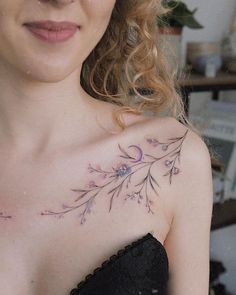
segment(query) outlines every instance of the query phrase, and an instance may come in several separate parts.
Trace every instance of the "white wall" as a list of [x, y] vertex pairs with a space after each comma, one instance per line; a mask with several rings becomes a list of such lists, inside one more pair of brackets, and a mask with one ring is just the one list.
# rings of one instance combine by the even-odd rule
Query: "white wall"
[[236, 11], [236, 0], [184, 0], [190, 9], [199, 8], [195, 15], [197, 19], [204, 27], [205, 29], [195, 30], [184, 28], [183, 37], [183, 57], [185, 57], [186, 42], [190, 41], [207, 41], [218, 42], [222, 40], [223, 36], [227, 33], [232, 22], [233, 15]]
[[[191, 41], [205, 41], [220, 42], [226, 33], [227, 33], [232, 22], [232, 18], [236, 10], [236, 0], [185, 0], [185, 1], [191, 9], [198, 7], [199, 9], [196, 14], [197, 19], [203, 24], [205, 28], [200, 30], [191, 30], [186, 28], [184, 29], [183, 38], [182, 63], [184, 64], [186, 53], [186, 42]], [[211, 232], [211, 258], [222, 261], [227, 270], [225, 274], [220, 277], [220, 282], [224, 283], [229, 291], [236, 295], [236, 245], [236, 225]], [[208, 93], [196, 93], [191, 95], [190, 112], [198, 112], [203, 108], [205, 104], [212, 96]], [[231, 96], [230, 100], [236, 102], [236, 96], [235, 92], [231, 92]], [[228, 96], [228, 93], [224, 92], [221, 97], [223, 98]]]
[[[200, 9], [196, 13], [197, 18], [204, 27], [204, 29], [200, 30], [195, 30], [194, 38], [201, 41], [220, 41], [224, 34], [228, 32], [228, 29], [231, 24], [232, 19], [234, 12], [236, 8], [236, 0], [185, 0], [185, 1], [191, 9], [197, 7]], [[192, 39], [193, 31], [189, 29], [186, 29], [186, 36], [188, 39]]]
[[[220, 42], [228, 32], [233, 20], [233, 16], [236, 12], [236, 0], [184, 0], [190, 9], [199, 8], [195, 15], [197, 19], [205, 28], [199, 30], [195, 30], [184, 28], [183, 34], [182, 47], [182, 53], [181, 62], [183, 66], [185, 64], [186, 56], [186, 43], [193, 41], [201, 41]], [[192, 95], [190, 107], [191, 111], [197, 112], [203, 108], [203, 110], [206, 102], [211, 99], [211, 93], [196, 93]], [[221, 99], [228, 101], [236, 101], [236, 96], [235, 92], [228, 92], [221, 93]]]

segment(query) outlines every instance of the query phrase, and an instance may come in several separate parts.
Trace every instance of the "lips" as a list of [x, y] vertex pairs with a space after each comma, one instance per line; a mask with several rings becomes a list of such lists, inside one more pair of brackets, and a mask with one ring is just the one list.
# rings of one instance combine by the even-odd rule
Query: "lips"
[[34, 36], [42, 40], [52, 43], [62, 42], [66, 41], [72, 37], [80, 27], [76, 23], [68, 22], [64, 22], [44, 21], [36, 21], [38, 22], [33, 22], [25, 23], [24, 26], [26, 26], [29, 31], [34, 34]]
[[79, 28], [79, 24], [78, 26], [77, 24], [72, 22], [68, 22], [64, 21], [65, 22], [46, 21], [38, 21], [34, 22], [31, 22], [23, 24], [30, 27], [45, 29], [46, 30], [56, 31], [63, 30], [72, 30], [76, 28]]

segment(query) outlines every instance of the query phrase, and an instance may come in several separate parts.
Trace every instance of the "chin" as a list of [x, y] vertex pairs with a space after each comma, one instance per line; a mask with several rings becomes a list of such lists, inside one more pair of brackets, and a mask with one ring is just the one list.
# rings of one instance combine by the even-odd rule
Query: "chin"
[[[50, 64], [42, 63], [38, 64], [37, 62], [32, 63], [29, 67], [30, 62], [26, 62], [28, 63], [23, 65], [18, 65], [18, 69], [22, 76], [26, 79], [42, 82], [53, 83], [57, 82], [62, 81], [72, 74], [78, 72], [78, 76], [79, 74], [78, 67], [75, 67], [75, 65], [67, 64], [60, 64], [51, 62]], [[79, 81], [79, 76], [78, 79]]]

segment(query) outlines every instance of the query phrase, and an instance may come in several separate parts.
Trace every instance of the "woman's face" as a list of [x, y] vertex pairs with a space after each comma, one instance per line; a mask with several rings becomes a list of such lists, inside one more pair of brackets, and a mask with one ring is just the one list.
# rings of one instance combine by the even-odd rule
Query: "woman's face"
[[[77, 69], [82, 66], [83, 62], [102, 37], [105, 32], [109, 22], [111, 14], [115, 4], [116, 0], [75, 0], [71, 4], [69, 0], [40, 0], [0, 0], [0, 74], [6, 73], [3, 69], [14, 71], [21, 75], [44, 81], [57, 81], [64, 78]], [[63, 21], [75, 22], [79, 27], [75, 34], [66, 41], [53, 43], [40, 39], [23, 24], [42, 20]]]

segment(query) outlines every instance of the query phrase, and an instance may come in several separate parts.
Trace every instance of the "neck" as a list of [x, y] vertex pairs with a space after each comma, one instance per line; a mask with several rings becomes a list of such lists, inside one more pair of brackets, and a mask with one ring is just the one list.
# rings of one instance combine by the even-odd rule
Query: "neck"
[[79, 82], [79, 72], [70, 75], [63, 81], [51, 83], [25, 80], [17, 78], [16, 75], [5, 75], [1, 75], [0, 84], [1, 91], [0, 96], [0, 146], [16, 151], [23, 152], [29, 152], [37, 149], [44, 150], [54, 146], [71, 142], [76, 139], [78, 140], [85, 136], [85, 132], [83, 126], [86, 124], [91, 125], [92, 113], [92, 106], [96, 101], [86, 93], [82, 88]]

